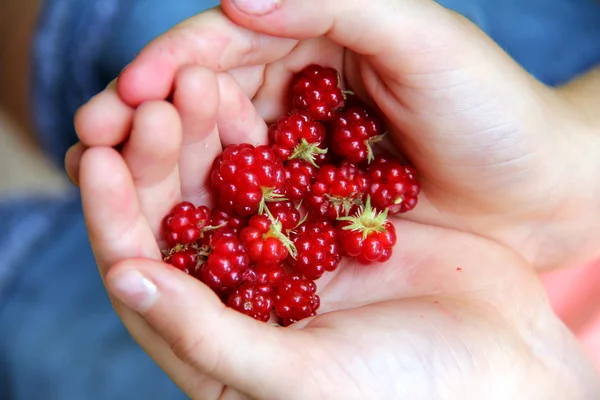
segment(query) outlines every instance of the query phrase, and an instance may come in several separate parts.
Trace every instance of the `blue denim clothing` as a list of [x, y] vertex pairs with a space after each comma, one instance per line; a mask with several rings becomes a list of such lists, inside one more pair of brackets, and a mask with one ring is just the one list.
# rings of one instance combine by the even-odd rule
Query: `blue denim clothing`
[[[71, 198], [59, 200], [34, 199], [0, 203], [0, 381], [0, 399], [15, 400], [177, 399], [185, 397], [132, 340], [113, 312], [97, 272], [88, 241], [79, 201], [75, 192]], [[103, 88], [135, 55], [147, 42], [176, 23], [217, 2], [208, 0], [46, 0], [34, 46], [34, 68], [32, 76], [32, 103], [40, 136], [49, 155], [60, 163], [66, 149], [76, 140], [71, 119], [77, 107]], [[443, 0], [442, 4], [463, 14], [479, 25], [523, 66], [539, 79], [551, 85], [560, 84], [600, 62], [600, 3], [592, 0]]]

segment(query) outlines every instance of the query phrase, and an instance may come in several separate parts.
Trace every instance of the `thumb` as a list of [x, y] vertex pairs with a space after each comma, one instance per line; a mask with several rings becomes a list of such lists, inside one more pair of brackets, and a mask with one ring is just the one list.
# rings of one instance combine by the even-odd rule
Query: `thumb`
[[[298, 382], [302, 369], [294, 369], [299, 363], [296, 341], [300, 338], [301, 332], [276, 327], [256, 321], [242, 314], [225, 307], [214, 293], [202, 283], [165, 264], [152, 260], [140, 259], [121, 262], [112, 268], [107, 275], [106, 280], [109, 291], [128, 307], [139, 313], [153, 330], [166, 342], [177, 357], [201, 373], [207, 374], [220, 382], [255, 398], [284, 398], [287, 389]], [[177, 382], [182, 377], [171, 377]]]
[[[397, 62], [402, 61], [402, 66], [409, 66], [413, 61], [417, 61], [414, 70], [420, 69], [431, 62], [431, 51], [443, 48], [445, 52], [452, 53], [452, 49], [458, 49], [459, 53], [464, 53], [465, 44], [473, 42], [473, 26], [465, 19], [430, 0], [353, 0], [349, 1], [329, 0], [222, 0], [222, 8], [227, 16], [240, 25], [253, 31], [275, 36], [297, 39], [304, 39], [325, 35], [335, 42], [360, 54], [378, 56], [388, 64], [397, 68]], [[464, 37], [468, 37], [469, 41], [460, 41]], [[458, 61], [462, 57], [453, 57]]]

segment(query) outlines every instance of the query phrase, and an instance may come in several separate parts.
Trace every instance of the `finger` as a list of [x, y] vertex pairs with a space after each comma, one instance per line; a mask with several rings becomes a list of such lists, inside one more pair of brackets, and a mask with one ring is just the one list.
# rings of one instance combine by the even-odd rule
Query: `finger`
[[132, 177], [121, 155], [115, 149], [104, 147], [93, 147], [86, 150], [81, 159], [79, 177], [84, 214], [90, 240], [96, 259], [102, 275], [106, 273], [109, 266], [127, 258], [136, 257], [150, 258], [160, 260], [161, 255], [154, 236], [140, 208]]
[[76, 131], [81, 142], [88, 147], [95, 146], [107, 146], [112, 147], [121, 143], [126, 139], [130, 132], [134, 113], [134, 109], [126, 104], [120, 99], [116, 89], [116, 84], [112, 83], [106, 89], [95, 96], [80, 108], [75, 115], [74, 122]]
[[87, 148], [80, 142], [79, 142], [69, 148], [65, 156], [65, 169], [70, 180], [75, 186], [79, 186], [79, 173], [81, 157]]
[[466, 24], [459, 22], [464, 20], [430, 0], [406, 0], [402, 1], [390, 0], [359, 0], [353, 1], [319, 0], [222, 0], [222, 9], [232, 20], [244, 27], [264, 34], [299, 39], [327, 36], [335, 42], [360, 54], [380, 57], [388, 67], [396, 69], [403, 68], [413, 64], [416, 59], [418, 66], [429, 57], [432, 50], [452, 43], [452, 48], [465, 45], [462, 41], [455, 42], [457, 32], [464, 32]]
[[[140, 210], [133, 182], [126, 165], [120, 154], [112, 148], [95, 147], [86, 150], [81, 159], [81, 192], [86, 223], [90, 240], [103, 280], [111, 265], [130, 257], [139, 257], [160, 259], [160, 254], [153, 235]], [[141, 317], [114, 300], [115, 309], [132, 335], [146, 350], [151, 357], [166, 371], [182, 390], [188, 393], [197, 393], [199, 398], [217, 398], [222, 389], [221, 384], [200, 374], [176, 358], [162, 338], [150, 329]]]
[[141, 213], [145, 216], [156, 237], [160, 234], [161, 220], [181, 197], [177, 163], [181, 147], [182, 135], [181, 120], [174, 106], [164, 101], [155, 101], [142, 104], [135, 112], [132, 132], [123, 150], [123, 157], [129, 169], [136, 191]]
[[198, 370], [255, 398], [286, 398], [285, 394], [295, 382], [302, 381], [302, 377], [298, 375], [300, 359], [302, 332], [278, 328], [254, 320], [242, 314], [225, 307], [216, 295], [204, 284], [158, 262], [138, 259], [123, 262], [113, 268], [107, 278], [110, 291], [125, 304], [142, 315], [145, 320], [171, 347], [175, 355]]
[[221, 9], [217, 7], [200, 14], [180, 24], [168, 32], [151, 42], [121, 74], [118, 81], [118, 91], [126, 103], [135, 106], [146, 100], [165, 99], [171, 92], [175, 76], [180, 67], [190, 64], [196, 64], [204, 66], [215, 71], [222, 71], [243, 66], [264, 64], [280, 58], [293, 49], [296, 41], [257, 34], [241, 27], [234, 23], [222, 13]]
[[183, 199], [191, 201], [195, 204], [207, 204], [210, 198], [207, 193], [207, 183], [213, 161], [222, 150], [217, 125], [217, 115], [219, 104], [219, 89], [216, 76], [213, 72], [205, 68], [197, 66], [187, 66], [180, 70], [176, 78], [173, 100], [182, 121], [183, 137], [181, 152], [179, 156], [179, 173], [181, 180], [181, 191]]
[[234, 78], [227, 73], [221, 73], [217, 75], [221, 102], [219, 107], [218, 118], [219, 131], [223, 147], [231, 144], [248, 143], [255, 145], [267, 143], [267, 126], [250, 100]]

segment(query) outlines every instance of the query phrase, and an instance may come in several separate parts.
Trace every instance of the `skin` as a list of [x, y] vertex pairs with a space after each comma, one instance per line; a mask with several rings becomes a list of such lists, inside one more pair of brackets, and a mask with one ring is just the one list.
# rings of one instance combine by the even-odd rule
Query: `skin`
[[[597, 159], [599, 142], [590, 118], [578, 118], [571, 97], [537, 83], [469, 22], [427, 1], [344, 2], [307, 0], [284, 0], [275, 11], [240, 9], [256, 3], [224, 1], [221, 8], [194, 17], [151, 43], [108, 89], [87, 103], [77, 115], [76, 126], [81, 142], [66, 156], [71, 177], [80, 184], [88, 229], [97, 262], [118, 314], [137, 341], [188, 395], [194, 399], [471, 398], [595, 398], [600, 396], [599, 378], [574, 339], [552, 312], [534, 270], [593, 258], [599, 246], [592, 240], [599, 226], [598, 184], [593, 177]], [[368, 268], [346, 262], [337, 273], [318, 281], [322, 315], [285, 329], [259, 323], [225, 308], [203, 284], [162, 264], [156, 239], [161, 218], [179, 199], [208, 203], [205, 179], [213, 158], [228, 144], [240, 142], [260, 143], [266, 140], [266, 123], [283, 113], [283, 88], [291, 75], [312, 61], [337, 67], [354, 91], [372, 99], [387, 118], [391, 139], [421, 173], [424, 194], [417, 210], [395, 221], [399, 241], [391, 261]], [[111, 147], [124, 142], [121, 153]]]

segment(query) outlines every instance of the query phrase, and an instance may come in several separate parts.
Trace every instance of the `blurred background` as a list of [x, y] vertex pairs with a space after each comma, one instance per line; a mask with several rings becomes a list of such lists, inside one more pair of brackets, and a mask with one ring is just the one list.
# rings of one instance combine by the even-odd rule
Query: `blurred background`
[[[218, 3], [214, 0], [0, 0], [0, 400], [161, 399], [185, 398], [130, 338], [113, 312], [97, 273], [87, 238], [77, 191], [67, 180], [62, 165], [63, 154], [76, 140], [72, 122], [75, 110], [112, 80], [146, 43], [178, 22]], [[446, 0], [441, 3], [465, 15], [489, 34], [532, 74], [549, 85], [559, 85], [600, 63], [600, 4], [593, 0]], [[596, 288], [600, 283], [600, 264], [543, 275], [543, 279], [557, 312], [582, 341], [600, 366], [600, 303]]]

